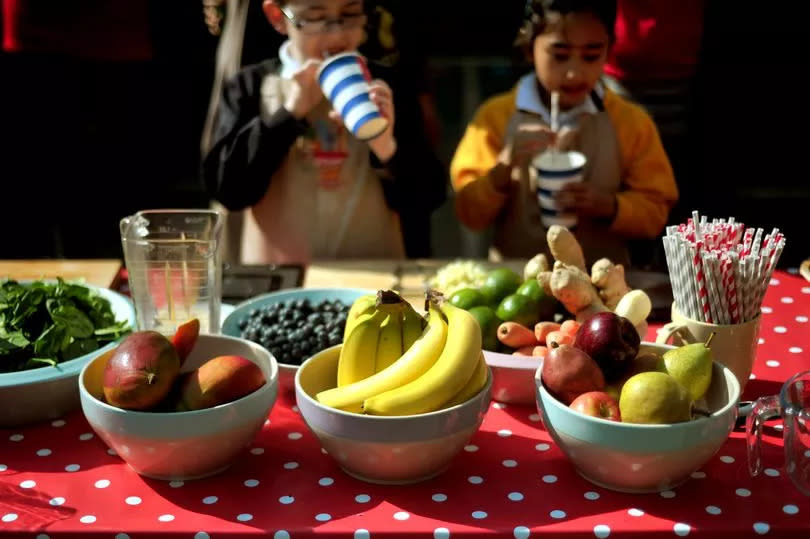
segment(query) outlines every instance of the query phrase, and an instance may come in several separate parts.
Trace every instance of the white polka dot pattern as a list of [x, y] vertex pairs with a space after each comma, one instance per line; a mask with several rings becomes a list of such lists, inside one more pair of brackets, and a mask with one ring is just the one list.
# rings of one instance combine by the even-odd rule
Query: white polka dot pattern
[[402, 511], [401, 511], [394, 513], [393, 518], [397, 520], [402, 521], [406, 520], [410, 518], [410, 514], [406, 512]]
[[798, 506], [792, 504], [789, 504], [784, 506], [783, 507], [782, 509], [785, 514], [793, 515], [796, 514], [800, 511], [799, 510]]
[[8, 513], [3, 515], [0, 519], [2, 522], [7, 523], [13, 522], [17, 520], [18, 516], [16, 513]]
[[753, 528], [756, 533], [760, 535], [766, 535], [770, 530], [770, 525], [765, 522], [756, 522], [753, 524]]
[[601, 497], [600, 496], [597, 492], [589, 491], [584, 493], [584, 498], [592, 501], [597, 500]]
[[502, 461], [502, 466], [512, 468], [517, 466], [518, 465], [517, 461], [511, 459], [507, 459]]
[[448, 529], [443, 527], [439, 527], [434, 530], [433, 535], [434, 539], [446, 539], [450, 538], [451, 535], [449, 530]]
[[63, 505], [66, 501], [64, 497], [55, 497], [48, 501], [51, 506], [59, 506]]
[[320, 513], [315, 516], [315, 520], [319, 521], [320, 522], [325, 522], [331, 520], [331, 515], [327, 513]]
[[140, 497], [136, 496], [130, 496], [125, 499], [125, 503], [129, 505], [138, 505], [142, 503], [142, 499]]
[[558, 478], [554, 475], [546, 475], [542, 477], [542, 481], [545, 483], [556, 483]]
[[365, 494], [362, 494], [355, 496], [355, 501], [358, 503], [366, 503], [370, 501], [370, 496]]
[[630, 516], [637, 517], [643, 516], [645, 514], [643, 510], [636, 508], [632, 508], [627, 511]]
[[780, 474], [779, 470], [771, 468], [766, 468], [763, 473], [768, 476], [771, 477], [778, 477]]
[[159, 522], [170, 522], [174, 520], [175, 519], [174, 515], [168, 514], [163, 514], [158, 517]]
[[674, 533], [680, 537], [688, 536], [692, 528], [688, 524], [679, 522], [679, 523], [674, 524], [673, 529]]
[[596, 538], [603, 539], [609, 537], [611, 530], [609, 526], [603, 524], [599, 524], [594, 527], [593, 531]]
[[467, 481], [473, 484], [479, 484], [483, 483], [484, 479], [479, 476], [470, 476]]
[[510, 492], [507, 496], [509, 500], [514, 501], [521, 501], [524, 499], [524, 495], [522, 493], [518, 492]]
[[84, 524], [90, 524], [96, 522], [97, 518], [93, 515], [85, 515], [79, 518], [80, 522]]
[[368, 529], [358, 529], [354, 531], [353, 538], [356, 539], [370, 539], [371, 535]]
[[236, 519], [241, 522], [245, 522], [249, 521], [253, 519], [253, 515], [247, 513], [243, 513], [238, 515], [237, 515]]
[[713, 505], [708, 505], [705, 509], [708, 514], [714, 515], [718, 515], [722, 513], [722, 509], [718, 507]]
[[475, 519], [483, 519], [487, 518], [488, 514], [484, 511], [474, 511], [471, 516]]
[[751, 496], [751, 491], [747, 489], [743, 488], [737, 488], [735, 492], [738, 496], [743, 497], [747, 497]]
[[445, 494], [441, 493], [437, 493], [432, 495], [431, 499], [435, 502], [441, 503], [447, 500], [447, 496]]
[[513, 531], [513, 535], [515, 539], [527, 539], [530, 535], [530, 531], [527, 527], [523, 526], [516, 526]]
[[552, 510], [549, 515], [553, 518], [556, 519], [562, 519], [566, 517], [566, 513], [564, 511], [560, 510]]
[[322, 486], [329, 486], [333, 484], [335, 480], [330, 477], [324, 477], [319, 479], [318, 483]]
[[468, 452], [475, 452], [479, 450], [478, 446], [470, 444], [464, 447], [464, 450]]

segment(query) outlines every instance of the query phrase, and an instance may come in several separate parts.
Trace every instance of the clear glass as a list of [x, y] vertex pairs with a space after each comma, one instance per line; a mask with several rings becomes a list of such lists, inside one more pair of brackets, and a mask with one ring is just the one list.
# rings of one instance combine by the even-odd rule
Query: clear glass
[[754, 477], [763, 469], [760, 450], [762, 427], [766, 420], [781, 415], [783, 419], [783, 437], [785, 456], [785, 470], [798, 489], [806, 495], [810, 496], [810, 370], [795, 375], [785, 382], [779, 394], [760, 398], [755, 402], [752, 412], [747, 419], [746, 429], [747, 435], [749, 472]]
[[202, 333], [219, 333], [222, 283], [221, 237], [223, 224], [223, 215], [213, 210], [144, 210], [121, 220], [120, 230], [131, 295], [134, 303], [138, 330], [153, 330], [171, 336], [181, 323], [198, 317]]

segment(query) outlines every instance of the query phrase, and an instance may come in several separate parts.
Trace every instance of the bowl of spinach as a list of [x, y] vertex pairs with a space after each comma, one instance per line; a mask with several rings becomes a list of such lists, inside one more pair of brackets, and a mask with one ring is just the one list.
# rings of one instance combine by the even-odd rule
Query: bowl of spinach
[[0, 427], [10, 427], [59, 417], [79, 406], [77, 377], [82, 367], [90, 360], [113, 349], [119, 341], [136, 327], [134, 309], [129, 299], [113, 291], [85, 284], [58, 280], [19, 282], [11, 280], [0, 280]]

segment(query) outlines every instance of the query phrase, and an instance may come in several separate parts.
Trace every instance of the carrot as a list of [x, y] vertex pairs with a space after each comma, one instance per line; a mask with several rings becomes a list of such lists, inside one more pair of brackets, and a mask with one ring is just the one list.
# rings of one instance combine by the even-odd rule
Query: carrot
[[552, 342], [556, 342], [559, 345], [568, 344], [568, 345], [572, 344], [574, 340], [573, 336], [562, 332], [558, 330], [550, 333], [546, 336], [546, 342], [549, 346]]
[[560, 331], [569, 335], [574, 336], [578, 330], [581, 324], [575, 320], [571, 319], [565, 321], [561, 324]]
[[508, 321], [500, 324], [497, 331], [497, 338], [504, 344], [513, 348], [519, 348], [525, 346], [534, 346], [538, 344], [534, 334], [530, 329], [518, 323]]
[[534, 327], [534, 331], [535, 337], [538, 343], [542, 344], [546, 344], [547, 335], [551, 332], [560, 330], [561, 326], [554, 322], [538, 322]]
[[537, 347], [529, 345], [531, 346], [526, 346], [516, 349], [512, 354], [512, 355], [519, 356], [533, 356], [533, 351]]
[[538, 345], [539, 346], [535, 346], [532, 352], [532, 356], [537, 357], [545, 358], [548, 354], [548, 349], [546, 346]]

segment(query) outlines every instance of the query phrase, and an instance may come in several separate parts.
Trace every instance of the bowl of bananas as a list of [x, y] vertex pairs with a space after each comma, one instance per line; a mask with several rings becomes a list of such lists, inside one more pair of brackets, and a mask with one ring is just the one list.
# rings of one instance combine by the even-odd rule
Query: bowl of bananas
[[324, 350], [305, 361], [296, 374], [295, 387], [297, 404], [306, 423], [325, 449], [349, 475], [364, 481], [381, 484], [409, 484], [429, 479], [443, 472], [480, 427], [489, 404], [492, 376], [482, 354], [480, 329], [475, 319], [466, 311], [432, 299], [426, 317], [420, 317], [419, 333], [412, 342], [389, 348], [384, 321], [413, 309], [408, 303], [398, 301], [395, 292], [382, 291], [375, 308], [348, 322], [352, 327], [342, 344]]

